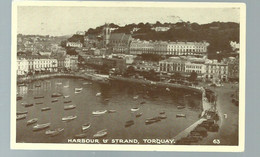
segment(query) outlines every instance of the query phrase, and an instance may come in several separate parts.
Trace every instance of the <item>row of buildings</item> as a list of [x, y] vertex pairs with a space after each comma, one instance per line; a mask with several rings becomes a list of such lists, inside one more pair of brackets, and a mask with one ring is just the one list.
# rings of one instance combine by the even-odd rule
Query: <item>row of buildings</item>
[[78, 56], [74, 55], [76, 56], [69, 55], [61, 56], [54, 57], [44, 56], [34, 55], [36, 56], [18, 56], [17, 59], [17, 75], [20, 76], [24, 76], [29, 74], [33, 74], [39, 72], [55, 72], [67, 70], [76, 70], [78, 67]]
[[216, 60], [212, 60], [200, 58], [188, 57], [183, 56], [181, 57], [171, 57], [165, 60], [163, 60], [159, 62], [160, 72], [170, 74], [175, 73], [179, 73], [185, 75], [190, 75], [192, 71], [193, 72], [196, 72], [200, 78], [214, 82], [224, 81], [228, 81], [228, 79], [235, 79], [239, 78], [239, 63], [238, 58], [231, 57], [227, 59], [220, 62]]

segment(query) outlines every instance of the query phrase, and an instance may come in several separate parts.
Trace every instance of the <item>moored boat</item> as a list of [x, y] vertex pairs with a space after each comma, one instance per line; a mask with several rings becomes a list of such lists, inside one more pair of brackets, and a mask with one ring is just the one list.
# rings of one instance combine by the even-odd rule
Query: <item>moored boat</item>
[[68, 88], [69, 86], [70, 85], [66, 85], [65, 87], [64, 85], [64, 88]]
[[63, 84], [61, 83], [63, 82], [59, 82], [55, 84], [60, 85]]
[[108, 110], [108, 113], [115, 113], [117, 111], [115, 110]]
[[46, 123], [44, 124], [37, 124], [34, 126], [33, 127], [33, 131], [36, 131], [48, 128], [49, 127], [51, 123]]
[[159, 115], [159, 118], [162, 119], [166, 119], [167, 117], [164, 113], [163, 115]]
[[96, 96], [100, 96], [102, 94], [100, 92], [96, 94]]
[[93, 83], [89, 82], [84, 82], [83, 85], [91, 85]]
[[147, 102], [143, 101], [139, 104], [145, 104]]
[[165, 114], [165, 111], [162, 111], [158, 114]]
[[140, 109], [137, 107], [129, 109], [133, 112], [138, 111]]
[[78, 134], [73, 137], [75, 138], [84, 138], [88, 135], [85, 133], [80, 133], [82, 134]]
[[93, 138], [101, 138], [106, 136], [107, 134], [107, 132], [105, 128], [104, 130], [98, 131], [95, 135], [94, 133]]
[[64, 101], [64, 103], [71, 103], [73, 101], [69, 100], [68, 101]]
[[53, 103], [58, 101], [58, 99], [55, 99], [51, 101]]
[[18, 100], [16, 101], [22, 100], [23, 97], [21, 96], [17, 96], [16, 100]]
[[64, 106], [64, 110], [68, 110], [76, 108], [76, 105], [67, 105], [69, 106]]
[[81, 91], [75, 91], [75, 94], [81, 93]]
[[77, 116], [71, 116], [73, 115], [65, 117], [64, 118], [63, 116], [62, 121], [68, 121], [73, 120], [77, 118]]
[[17, 120], [25, 119], [27, 116], [27, 114], [20, 114], [22, 115], [17, 115], [16, 117], [16, 121]]
[[61, 97], [63, 95], [59, 93], [54, 93], [50, 96], [53, 97]]
[[125, 126], [126, 127], [128, 127], [134, 125], [134, 121], [132, 120], [128, 120], [130, 121], [126, 121]]
[[141, 117], [142, 115], [142, 113], [138, 113], [137, 112], [136, 117]]
[[158, 122], [162, 119], [159, 117], [153, 117], [155, 118], [147, 119], [146, 118], [145, 124], [151, 124], [157, 122]]
[[64, 131], [64, 128], [56, 128], [58, 129], [51, 130], [47, 130], [45, 133], [46, 135], [55, 136], [59, 134]]
[[37, 102], [34, 104], [43, 104], [43, 102]]
[[177, 109], [184, 109], [186, 107], [184, 106], [181, 105], [177, 106]]
[[89, 127], [90, 129], [91, 123], [87, 123], [87, 124], [82, 125], [82, 131], [84, 131], [88, 129]]
[[186, 115], [184, 114], [176, 114], [176, 117], [186, 117]]
[[42, 110], [40, 111], [44, 111], [51, 110], [51, 108], [49, 107], [45, 107], [40, 109]]
[[106, 110], [100, 110], [96, 111], [93, 111], [92, 114], [95, 115], [99, 115], [104, 114], [108, 111]]
[[63, 97], [65, 98], [69, 98], [71, 96], [68, 95], [66, 96]]
[[27, 121], [27, 125], [30, 125], [35, 123], [39, 120], [36, 118], [32, 118], [34, 119], [31, 119]]
[[33, 106], [33, 104], [24, 104], [24, 107], [29, 107]]
[[34, 99], [37, 99], [44, 98], [44, 96], [35, 96]]
[[18, 115], [27, 114], [29, 112], [27, 111], [17, 111], [16, 115], [17, 114]]
[[75, 88], [75, 91], [80, 91], [84, 88]]
[[134, 96], [133, 99], [136, 99], [134, 100], [138, 99], [139, 96], [137, 95], [138, 96]]

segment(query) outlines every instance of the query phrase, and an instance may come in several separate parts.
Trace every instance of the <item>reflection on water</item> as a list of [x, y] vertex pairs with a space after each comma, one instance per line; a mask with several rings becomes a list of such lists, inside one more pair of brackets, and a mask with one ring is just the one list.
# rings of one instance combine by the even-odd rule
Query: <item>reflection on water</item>
[[[153, 138], [166, 139], [171, 138], [199, 119], [199, 115], [201, 111], [200, 96], [188, 91], [182, 91], [175, 89], [168, 91], [163, 88], [153, 88], [145, 86], [126, 83], [112, 82], [108, 85], [95, 83], [89, 84], [82, 84], [87, 81], [76, 79], [69, 79], [58, 78], [49, 80], [32, 82], [26, 86], [17, 87], [17, 92], [19, 96], [23, 96], [23, 99], [17, 102], [17, 111], [29, 111], [26, 119], [17, 121], [17, 142], [46, 143], [65, 143], [76, 135], [82, 133], [81, 126], [87, 123], [91, 123], [91, 127], [86, 132], [86, 138], [92, 138], [96, 132], [103, 129], [107, 129], [108, 135], [104, 138], [111, 139], [137, 139], [142, 143], [142, 138], [155, 139]], [[64, 128], [64, 132], [54, 137], [50, 137], [45, 134], [46, 129], [41, 131], [33, 132], [32, 127], [36, 124], [27, 126], [25, 122], [33, 118], [38, 118], [38, 124], [41, 124], [50, 122], [51, 124], [49, 129]], [[147, 125], [145, 123], [146, 118], [151, 118], [159, 115], [164, 110], [167, 118], [155, 123]], [[116, 113], [108, 113], [98, 116], [92, 115], [92, 112], [99, 110], [116, 110]], [[62, 118], [71, 115], [76, 115], [77, 119], [67, 122], [62, 122]], [[71, 96], [68, 98], [61, 97], [55, 98], [51, 97], [51, 93], [61, 93], [65, 96]], [[64, 110], [64, 106], [74, 104], [77, 108], [70, 110]], [[134, 121], [133, 126], [125, 127], [125, 122], [132, 120]], [[24, 107], [21, 103], [34, 103], [33, 107]], [[186, 118], [175, 118], [178, 113], [186, 114]], [[75, 88], [82, 88], [84, 89], [79, 93], [75, 95]], [[130, 109], [138, 106], [139, 110], [131, 113]], [[177, 109], [177, 105], [183, 105], [187, 107], [183, 109]], [[51, 107], [50, 111], [40, 111], [45, 107]], [[35, 96], [44, 96], [44, 98], [34, 99]], [[142, 116], [136, 117], [136, 113], [142, 113]], [[58, 98], [56, 103], [51, 101]], [[73, 102], [67, 103], [63, 103], [70, 100]], [[95, 95], [100, 92], [100, 96]]]

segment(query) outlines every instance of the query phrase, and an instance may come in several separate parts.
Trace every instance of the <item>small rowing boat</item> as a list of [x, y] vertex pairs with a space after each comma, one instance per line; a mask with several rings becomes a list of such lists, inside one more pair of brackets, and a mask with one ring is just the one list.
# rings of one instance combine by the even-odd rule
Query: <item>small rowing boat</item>
[[91, 85], [93, 83], [89, 82], [84, 82], [83, 85]]
[[93, 138], [101, 138], [106, 136], [107, 134], [107, 132], [105, 128], [104, 130], [98, 131], [95, 135], [94, 133]]
[[176, 117], [186, 117], [186, 115], [184, 114], [177, 114]]
[[37, 124], [34, 126], [33, 127], [33, 131], [36, 131], [45, 129], [49, 127], [51, 123], [46, 123], [44, 124]]
[[145, 104], [147, 102], [143, 101], [139, 104]]
[[69, 98], [71, 96], [68, 95], [66, 96], [63, 97], [65, 98]]
[[142, 113], [137, 113], [136, 116], [137, 118], [142, 116]]
[[64, 88], [68, 88], [69, 86], [70, 85], [66, 85], [65, 87], [64, 85]]
[[137, 95], [138, 96], [134, 96], [133, 99], [136, 99], [134, 100], [138, 99], [139, 96]]
[[36, 102], [38, 103], [34, 103], [38, 105], [39, 104], [43, 104], [43, 102]]
[[96, 94], [96, 96], [100, 96], [102, 94], [100, 92]]
[[52, 130], [48, 130], [44, 133], [47, 135], [51, 136], [55, 136], [59, 134], [64, 131], [64, 128], [59, 128]]
[[51, 101], [53, 103], [58, 101], [58, 99], [55, 99]]
[[88, 129], [89, 127], [90, 129], [91, 123], [87, 123], [87, 124], [82, 125], [82, 131], [84, 131]]
[[117, 111], [115, 110], [108, 110], [108, 113], [115, 113]]
[[17, 113], [17, 115], [26, 114], [29, 112], [27, 111], [17, 111], [16, 115]]
[[31, 119], [27, 121], [27, 125], [30, 125], [35, 123], [39, 120], [36, 118], [32, 118], [34, 119]]
[[64, 110], [68, 110], [76, 108], [76, 105], [67, 105], [69, 106], [64, 106]]
[[92, 114], [95, 115], [99, 115], [104, 114], [108, 111], [106, 110], [100, 110], [96, 111], [93, 111]]
[[75, 94], [77, 94], [81, 93], [81, 91], [75, 91]]
[[18, 100], [16, 101], [22, 100], [23, 97], [21, 96], [17, 96], [16, 100]]
[[59, 93], [54, 93], [50, 96], [53, 97], [61, 97], [63, 95]]
[[45, 107], [40, 109], [42, 110], [40, 111], [47, 111], [52, 109], [49, 107]]
[[78, 134], [73, 137], [75, 138], [83, 138], [87, 137], [87, 134], [85, 133], [80, 133], [82, 134]]
[[64, 101], [64, 103], [71, 103], [73, 101], [69, 100], [68, 101]]
[[75, 88], [75, 91], [80, 91], [84, 88]]
[[27, 114], [20, 114], [22, 115], [17, 115], [16, 117], [16, 121], [17, 120], [25, 119], [27, 116]]
[[162, 119], [166, 119], [168, 117], [165, 115], [159, 115], [159, 118]]
[[59, 82], [55, 84], [60, 85], [63, 84], [61, 83], [63, 82]]
[[33, 106], [33, 104], [24, 104], [24, 107], [29, 107]]
[[126, 121], [125, 126], [125, 127], [129, 127], [133, 125], [134, 125], [134, 121], [132, 120], [128, 120], [130, 121]]
[[137, 107], [129, 109], [133, 112], [138, 111], [140, 109]]
[[158, 114], [165, 114], [165, 111], [163, 111]]
[[177, 109], [184, 109], [186, 107], [184, 106], [181, 105], [177, 106]]
[[73, 120], [77, 118], [77, 116], [66, 116], [68, 117], [64, 117], [63, 116], [62, 121], [68, 121]]

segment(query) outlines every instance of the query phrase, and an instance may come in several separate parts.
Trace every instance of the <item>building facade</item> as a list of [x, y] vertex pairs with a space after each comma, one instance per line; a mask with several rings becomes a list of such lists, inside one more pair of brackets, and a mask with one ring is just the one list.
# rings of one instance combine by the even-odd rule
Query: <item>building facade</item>
[[211, 81], [216, 83], [219, 82], [223, 82], [228, 81], [228, 64], [222, 63], [218, 63], [218, 62], [214, 60], [210, 60], [206, 63], [205, 64], [206, 70], [204, 75], [205, 80]]
[[83, 44], [82, 43], [78, 41], [79, 42], [68, 42], [66, 43], [66, 47], [70, 47], [79, 48], [83, 47]]
[[25, 58], [17, 58], [17, 75], [19, 76], [23, 75], [27, 75], [29, 71], [29, 63], [27, 59]]

